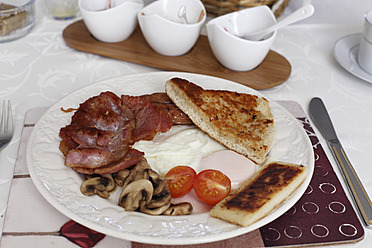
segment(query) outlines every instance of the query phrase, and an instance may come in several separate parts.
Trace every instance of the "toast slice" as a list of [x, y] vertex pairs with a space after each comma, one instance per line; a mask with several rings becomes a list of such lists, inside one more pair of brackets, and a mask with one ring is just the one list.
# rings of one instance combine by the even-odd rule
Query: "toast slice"
[[171, 99], [192, 121], [196, 125], [210, 136], [228, 148], [237, 152], [247, 157], [256, 163], [261, 164], [270, 150], [274, 139], [275, 133], [274, 121], [269, 102], [265, 98], [254, 95], [234, 92], [225, 90], [206, 90], [199, 86], [184, 79], [176, 78], [172, 78], [166, 82], [165, 89], [167, 94]]
[[228, 222], [242, 226], [248, 226], [259, 220], [268, 214], [279, 205], [299, 187], [307, 176], [307, 168], [306, 166], [277, 162], [272, 162], [261, 169], [257, 174], [235, 190], [227, 197], [214, 206], [210, 211], [210, 215]]

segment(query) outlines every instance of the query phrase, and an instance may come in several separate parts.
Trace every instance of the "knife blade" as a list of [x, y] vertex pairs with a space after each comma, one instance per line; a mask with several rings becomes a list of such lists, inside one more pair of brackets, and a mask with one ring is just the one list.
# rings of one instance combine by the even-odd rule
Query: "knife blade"
[[348, 188], [359, 211], [362, 220], [367, 227], [371, 227], [372, 223], [372, 203], [356, 172], [353, 167], [347, 156], [345, 151], [342, 146], [338, 138], [329, 115], [323, 102], [320, 98], [316, 97], [310, 101], [309, 108], [310, 117], [311, 117], [314, 123], [318, 128], [324, 137], [327, 141], [329, 147], [338, 165], [347, 184]]

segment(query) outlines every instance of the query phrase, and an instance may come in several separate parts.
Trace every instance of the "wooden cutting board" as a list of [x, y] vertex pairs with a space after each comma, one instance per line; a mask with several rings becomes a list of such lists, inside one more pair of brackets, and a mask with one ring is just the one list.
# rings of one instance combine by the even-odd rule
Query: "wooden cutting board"
[[216, 59], [213, 54], [206, 36], [201, 35], [195, 45], [190, 52], [184, 55], [172, 57], [160, 55], [150, 48], [143, 36], [141, 31], [138, 27], [131, 36], [127, 40], [116, 43], [106, 43], [98, 41], [90, 34], [83, 21], [81, 20], [68, 26], [63, 32], [63, 37], [67, 45], [77, 50], [90, 53], [152, 67], [168, 71], [180, 71], [214, 76], [230, 80], [250, 87], [256, 89], [267, 89], [281, 84], [287, 80], [291, 72], [291, 65], [283, 56], [271, 50], [263, 62], [254, 70], [241, 72], [229, 70], [221, 65]]

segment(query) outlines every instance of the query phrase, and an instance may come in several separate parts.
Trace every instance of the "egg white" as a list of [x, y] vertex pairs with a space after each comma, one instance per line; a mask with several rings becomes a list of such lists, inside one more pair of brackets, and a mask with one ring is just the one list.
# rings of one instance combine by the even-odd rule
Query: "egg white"
[[158, 133], [152, 141], [138, 141], [132, 147], [145, 153], [145, 157], [152, 168], [163, 176], [172, 168], [178, 165], [186, 165], [192, 167], [197, 172], [199, 172], [199, 163], [202, 158], [216, 151], [226, 150], [227, 148], [208, 136], [207, 134], [195, 126], [181, 125], [175, 125], [168, 131], [164, 133]]

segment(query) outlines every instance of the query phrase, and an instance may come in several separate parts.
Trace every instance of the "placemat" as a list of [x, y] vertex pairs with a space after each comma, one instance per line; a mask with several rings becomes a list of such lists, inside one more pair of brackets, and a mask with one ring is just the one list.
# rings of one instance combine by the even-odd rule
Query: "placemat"
[[298, 118], [301, 122], [307, 132], [312, 143], [315, 155], [315, 165], [314, 174], [309, 186], [305, 193], [293, 207], [283, 215], [274, 221], [261, 228], [260, 231], [266, 247], [279, 246], [306, 245], [312, 244], [316, 245], [353, 242], [363, 239], [364, 235], [364, 230], [335, 173], [307, 118]]
[[[32, 109], [27, 113], [18, 153], [8, 209], [5, 220], [2, 245], [7, 244], [16, 237], [30, 237], [31, 239], [41, 237], [48, 237], [53, 239], [55, 243], [70, 241], [70, 245], [76, 244], [81, 247], [106, 247], [110, 245], [121, 243], [122, 247], [130, 247], [135, 248], [152, 247], [156, 248], [165, 247], [196, 247], [205, 248], [214, 247], [218, 248], [237, 247], [277, 247], [339, 244], [360, 241], [364, 236], [364, 230], [335, 173], [307, 118], [305, 113], [298, 103], [291, 101], [278, 101], [300, 121], [307, 133], [313, 145], [315, 156], [315, 171], [309, 187], [303, 196], [292, 208], [279, 218], [255, 231], [230, 239], [217, 242], [204, 244], [180, 246], [152, 245], [115, 239], [93, 231], [71, 220], [65, 220], [50, 224], [50, 230], [46, 231], [42, 228], [35, 228], [31, 231], [14, 231], [14, 220], [16, 213], [11, 208], [15, 206], [18, 198], [22, 199], [23, 194], [29, 194], [29, 192], [22, 192], [14, 189], [17, 185], [14, 180], [30, 180], [25, 161], [25, 155], [26, 143], [34, 125], [47, 108]], [[51, 207], [48, 209], [50, 216], [61, 215], [58, 211]], [[23, 190], [37, 191], [33, 186]], [[22, 219], [25, 223], [33, 219], [30, 215], [29, 220]]]

